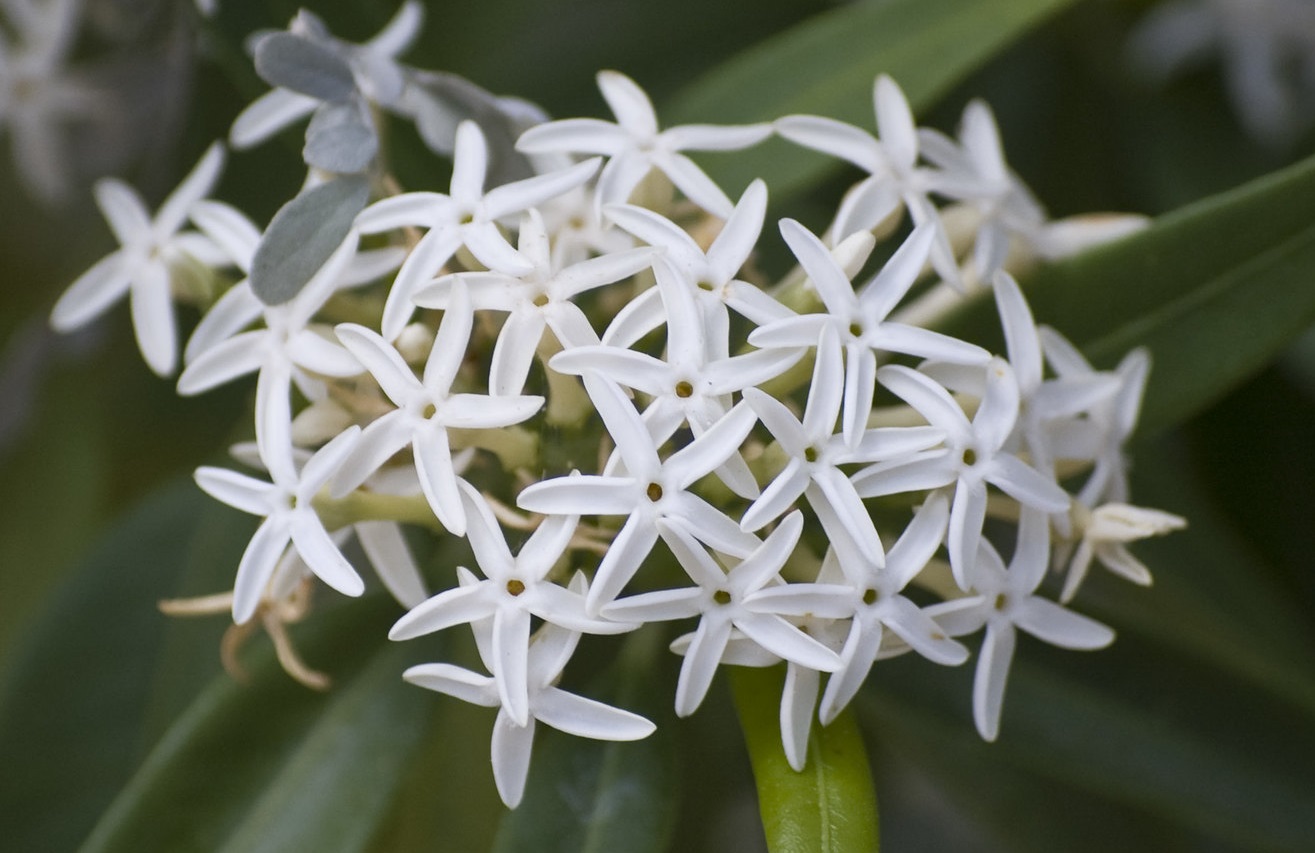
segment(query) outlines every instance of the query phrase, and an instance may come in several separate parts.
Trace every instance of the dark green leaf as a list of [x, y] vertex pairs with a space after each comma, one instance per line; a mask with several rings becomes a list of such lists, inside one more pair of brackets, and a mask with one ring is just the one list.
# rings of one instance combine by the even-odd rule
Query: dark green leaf
[[826, 728], [815, 723], [810, 738], [807, 763], [802, 772], [795, 772], [788, 764], [781, 742], [778, 708], [784, 679], [784, 665], [767, 669], [736, 668], [732, 672], [732, 686], [755, 777], [764, 832], [771, 853], [848, 853], [878, 850], [876, 796], [861, 734], [850, 710], [844, 712]]
[[594, 688], [585, 694], [622, 708], [643, 714], [658, 723], [657, 731], [644, 740], [621, 743], [583, 740], [540, 726], [536, 735], [535, 753], [522, 803], [502, 820], [494, 847], [495, 853], [607, 853], [624, 850], [628, 853], [657, 853], [667, 849], [678, 794], [672, 763], [674, 745], [668, 691], [651, 677], [652, 658], [659, 632], [649, 631], [632, 637], [616, 663], [594, 682]]
[[346, 100], [355, 90], [355, 81], [351, 70], [346, 61], [331, 49], [306, 38], [285, 32], [276, 32], [264, 36], [255, 44], [255, 64], [257, 73], [271, 85], [291, 90], [320, 100], [331, 101]]
[[[1153, 362], [1139, 433], [1145, 436], [1187, 419], [1268, 363], [1315, 320], [1315, 288], [1310, 285], [1315, 260], [1315, 158], [1160, 218], [1148, 230], [1066, 261], [1037, 269], [1023, 283], [1037, 321], [1056, 327], [1101, 365], [1110, 365], [1134, 346], [1148, 346]], [[988, 300], [980, 300], [945, 326], [974, 340], [999, 340], [998, 321]]]
[[315, 614], [296, 642], [310, 661], [328, 660], [336, 683], [326, 695], [311, 691], [287, 678], [267, 648], [251, 670], [251, 684], [241, 685], [221, 674], [170, 728], [97, 825], [83, 850], [365, 850], [387, 811], [414, 748], [424, 734], [432, 706], [430, 698], [400, 682], [410, 650], [382, 641], [393, 603], [380, 598], [345, 603], [332, 612]]
[[256, 250], [250, 273], [251, 290], [267, 305], [280, 305], [293, 299], [338, 248], [346, 237], [357, 214], [364, 208], [369, 196], [368, 182], [359, 176], [341, 176], [306, 190], [283, 206], [275, 215]]
[[[15, 850], [72, 849], [127, 778], [145, 750], [141, 721], [151, 693], [152, 662], [168, 621], [156, 608], [156, 600], [171, 593], [171, 580], [189, 552], [202, 521], [203, 507], [213, 504], [189, 482], [158, 495], [126, 518], [72, 575], [41, 620], [26, 634], [0, 691], [0, 767], [0, 837]], [[224, 518], [242, 517], [224, 509]]]
[[[1074, 0], [872, 0], [847, 5], [813, 18], [736, 56], [685, 90], [663, 114], [664, 123], [710, 122], [727, 123], [769, 121], [793, 113], [818, 114], [875, 130], [872, 89], [877, 74], [888, 73], [900, 85], [916, 111], [924, 109], [1016, 37]], [[798, 189], [838, 166], [835, 161], [776, 139], [727, 159], [708, 160], [709, 172], [726, 187], [743, 187], [756, 177], [764, 177], [778, 197]]]

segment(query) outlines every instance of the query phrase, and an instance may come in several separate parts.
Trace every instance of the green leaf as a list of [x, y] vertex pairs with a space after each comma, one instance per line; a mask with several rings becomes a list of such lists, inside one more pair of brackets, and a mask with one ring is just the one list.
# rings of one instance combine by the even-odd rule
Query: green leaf
[[857, 853], [878, 850], [876, 797], [861, 734], [851, 712], [845, 711], [826, 728], [815, 723], [809, 741], [808, 761], [801, 773], [789, 767], [782, 745], [777, 710], [784, 681], [784, 666], [767, 669], [735, 668], [732, 672], [732, 686], [753, 769], [763, 826], [770, 853]]
[[311, 691], [284, 675], [268, 646], [250, 669], [252, 683], [242, 686], [226, 675], [218, 676], [170, 728], [108, 810], [82, 849], [87, 850], [365, 850], [388, 809], [415, 746], [425, 733], [432, 705], [430, 698], [400, 682], [410, 649], [381, 643], [393, 603], [381, 597], [342, 603], [331, 612], [315, 613], [295, 641], [309, 660], [331, 660], [335, 684], [326, 695]]
[[69, 578], [44, 615], [22, 639], [0, 689], [0, 768], [0, 837], [15, 850], [73, 849], [126, 779], [144, 750], [141, 722], [150, 694], [153, 661], [168, 620], [156, 610], [156, 600], [168, 593], [172, 576], [189, 552], [205, 505], [213, 504], [189, 482], [155, 496], [123, 520]]
[[657, 853], [666, 850], [676, 815], [677, 782], [673, 766], [675, 721], [669, 711], [669, 686], [652, 677], [653, 657], [664, 650], [657, 642], [663, 635], [657, 631], [645, 631], [631, 637], [616, 662], [593, 681], [593, 688], [584, 694], [652, 718], [659, 717], [656, 733], [636, 742], [608, 742], [579, 739], [540, 725], [536, 733], [535, 750], [523, 802], [502, 820], [494, 847], [495, 853], [607, 853], [624, 850], [628, 853]]
[[[665, 125], [695, 122], [738, 123], [768, 121], [793, 113], [817, 114], [874, 129], [872, 84], [879, 73], [890, 74], [904, 91], [915, 111], [923, 110], [1012, 41], [1074, 0], [870, 0], [846, 5], [798, 25], [739, 54], [685, 90], [662, 115]], [[707, 158], [708, 172], [724, 186], [742, 187], [758, 176], [765, 177], [777, 197], [792, 193], [840, 166], [834, 160], [776, 139], [730, 158]]]
[[[1159, 218], [1145, 231], [1063, 262], [1039, 268], [1027, 277], [1023, 285], [1037, 321], [1054, 326], [1100, 365], [1111, 365], [1134, 346], [1148, 346], [1153, 363], [1138, 435], [1148, 436], [1191, 417], [1267, 364], [1315, 320], [1315, 287], [1310, 286], [1315, 256], [1315, 164], [1315, 158]], [[998, 340], [1000, 335], [992, 304], [983, 298], [941, 327], [977, 340]]]

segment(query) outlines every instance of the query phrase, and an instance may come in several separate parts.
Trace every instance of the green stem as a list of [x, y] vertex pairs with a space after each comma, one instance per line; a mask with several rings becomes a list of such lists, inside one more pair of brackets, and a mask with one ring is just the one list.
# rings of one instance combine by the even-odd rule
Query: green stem
[[420, 525], [441, 532], [445, 530], [434, 515], [423, 495], [407, 496], [392, 495], [358, 490], [338, 499], [330, 498], [327, 491], [317, 495], [314, 501], [314, 507], [327, 528], [331, 530], [363, 521], [390, 521]]
[[777, 710], [785, 675], [784, 665], [765, 669], [737, 667], [731, 670], [731, 684], [757, 787], [761, 817], [769, 853], [874, 853], [878, 850], [878, 819], [876, 795], [862, 737], [851, 710], [846, 710], [828, 726], [822, 728], [814, 719], [804, 771], [796, 773], [788, 764], [782, 745]]

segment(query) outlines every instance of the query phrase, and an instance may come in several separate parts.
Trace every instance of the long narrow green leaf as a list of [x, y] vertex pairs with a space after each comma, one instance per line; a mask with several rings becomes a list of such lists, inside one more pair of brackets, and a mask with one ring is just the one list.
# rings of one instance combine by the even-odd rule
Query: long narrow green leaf
[[784, 667], [766, 669], [737, 668], [732, 671], [732, 686], [754, 773], [764, 831], [770, 853], [864, 853], [878, 850], [876, 797], [861, 734], [851, 713], [846, 711], [827, 727], [814, 726], [810, 739], [807, 763], [802, 772], [795, 772], [788, 764], [782, 746], [777, 709], [784, 680]]
[[[1123, 241], [1035, 270], [1023, 284], [1037, 320], [1056, 327], [1102, 365], [1110, 365], [1133, 346], [1148, 346], [1154, 361], [1139, 433], [1147, 436], [1189, 418], [1268, 363], [1315, 320], [1315, 162], [1315, 157], [1232, 191], [1205, 200], [1158, 219], [1150, 228]], [[945, 326], [978, 339], [999, 337], [998, 324], [988, 300], [980, 300]]]
[[285, 676], [268, 648], [251, 670], [251, 684], [242, 686], [225, 675], [218, 677], [168, 731], [106, 813], [82, 849], [86, 851], [364, 849], [386, 811], [416, 742], [423, 736], [432, 705], [421, 692], [408, 689], [399, 679], [410, 650], [380, 642], [392, 602], [381, 598], [347, 603], [331, 613], [317, 614], [297, 640], [310, 659], [335, 661], [330, 670], [338, 682], [326, 695], [311, 691]]
[[146, 748], [141, 723], [150, 692], [151, 668], [168, 621], [156, 609], [156, 600], [168, 593], [173, 574], [189, 552], [209, 501], [190, 482], [157, 495], [124, 519], [69, 578], [44, 615], [22, 639], [0, 691], [0, 838], [14, 850], [73, 849], [128, 777]]
[[[916, 111], [927, 107], [1010, 42], [1074, 0], [871, 0], [849, 4], [811, 19], [736, 56], [685, 90], [662, 115], [667, 122], [767, 122], [792, 113], [818, 114], [873, 129], [872, 83], [878, 74], [889, 73], [903, 89]], [[778, 197], [798, 189], [836, 167], [836, 162], [778, 140], [726, 159], [708, 160], [709, 172], [727, 187], [743, 187], [755, 177], [765, 177]]]

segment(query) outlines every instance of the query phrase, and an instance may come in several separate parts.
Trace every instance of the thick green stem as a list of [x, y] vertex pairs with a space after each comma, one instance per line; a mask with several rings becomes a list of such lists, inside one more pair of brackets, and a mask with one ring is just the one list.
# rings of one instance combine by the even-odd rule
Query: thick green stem
[[878, 819], [876, 795], [861, 734], [851, 711], [846, 710], [826, 728], [813, 721], [806, 766], [798, 773], [789, 766], [781, 742], [778, 707], [786, 670], [782, 665], [766, 669], [734, 668], [731, 674], [732, 688], [757, 787], [761, 819], [770, 853], [873, 853], [878, 850]]
[[357, 490], [340, 499], [331, 498], [326, 490], [315, 497], [314, 506], [326, 528], [333, 530], [347, 525], [365, 521], [390, 521], [415, 524], [442, 532], [444, 530], [423, 495], [407, 496], [393, 495]]

